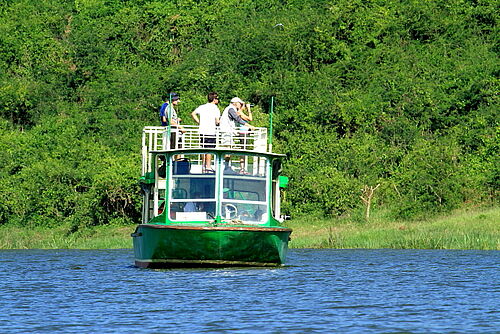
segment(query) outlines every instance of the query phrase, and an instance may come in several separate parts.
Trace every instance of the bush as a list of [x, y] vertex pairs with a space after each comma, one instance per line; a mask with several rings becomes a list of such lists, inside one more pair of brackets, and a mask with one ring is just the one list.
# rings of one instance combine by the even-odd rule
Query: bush
[[186, 124], [193, 124], [189, 113], [204, 102], [208, 91], [218, 91], [224, 104], [235, 95], [256, 104], [256, 125], [267, 125], [270, 98], [274, 96], [274, 147], [288, 156], [283, 171], [292, 178], [283, 207], [292, 214], [350, 215], [362, 212], [361, 189], [382, 184], [375, 196], [373, 209], [391, 210], [396, 217], [414, 218], [467, 205], [498, 201], [499, 178], [498, 161], [498, 82], [497, 3], [490, 1], [405, 2], [389, 0], [377, 1], [348, 0], [307, 2], [270, 0], [161, 2], [155, 0], [66, 2], [13, 0], [0, 6], [0, 222], [52, 224], [71, 219], [74, 226], [136, 221], [140, 211], [136, 178], [139, 173], [139, 139], [142, 126], [158, 124], [158, 109], [165, 94], [173, 90], [182, 94], [180, 114]]

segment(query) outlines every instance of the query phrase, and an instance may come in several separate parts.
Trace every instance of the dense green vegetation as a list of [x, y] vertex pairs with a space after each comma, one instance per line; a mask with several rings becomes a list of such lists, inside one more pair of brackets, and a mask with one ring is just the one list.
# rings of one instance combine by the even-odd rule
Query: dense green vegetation
[[182, 94], [181, 118], [192, 124], [189, 114], [214, 89], [226, 103], [235, 95], [256, 104], [257, 125], [267, 126], [270, 96], [275, 96], [274, 145], [277, 151], [288, 155], [283, 172], [292, 179], [285, 195], [284, 210], [296, 217], [303, 215], [351, 217], [354, 221], [364, 221], [368, 202], [372, 213], [383, 212], [387, 219], [418, 219], [464, 207], [498, 204], [500, 128], [498, 124], [499, 94], [499, 2], [495, 0], [406, 1], [398, 0], [216, 0], [212, 1], [96, 0], [56, 1], [0, 0], [0, 224], [39, 226], [70, 224], [72, 232], [86, 226], [136, 222], [140, 213], [140, 195], [137, 181], [140, 171], [140, 133], [143, 126], [158, 124], [158, 109], [166, 93], [173, 90]]

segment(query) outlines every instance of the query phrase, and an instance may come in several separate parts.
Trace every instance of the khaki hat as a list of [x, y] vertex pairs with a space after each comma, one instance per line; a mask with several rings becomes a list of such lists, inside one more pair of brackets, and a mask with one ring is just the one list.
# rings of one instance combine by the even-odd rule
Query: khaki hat
[[232, 98], [230, 102], [233, 103], [239, 103], [244, 104], [244, 103], [240, 98], [236, 97], [235, 97], [233, 98]]

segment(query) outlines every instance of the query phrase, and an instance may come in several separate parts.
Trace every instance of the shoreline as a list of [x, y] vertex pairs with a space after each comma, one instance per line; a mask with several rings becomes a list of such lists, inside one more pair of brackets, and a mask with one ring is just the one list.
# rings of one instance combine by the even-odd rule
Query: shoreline
[[292, 222], [288, 225], [294, 230], [290, 244], [290, 248], [318, 248], [353, 249], [357, 248], [374, 249], [388, 248], [393, 249], [455, 249], [500, 250], [500, 207], [494, 207], [469, 210], [459, 210], [445, 216], [437, 217], [423, 221], [387, 221], [382, 218], [363, 223], [348, 221], [343, 222], [323, 219], [307, 219], [308, 229], [303, 228], [307, 220]]
[[[460, 210], [449, 215], [424, 221], [402, 222], [389, 221], [375, 218], [371, 221], [361, 223], [336, 219], [314, 218], [300, 218], [286, 222], [286, 226], [294, 230], [291, 237], [289, 248], [376, 249], [384, 248], [399, 249], [457, 249], [500, 250], [500, 207], [494, 207], [471, 210]], [[1, 225], [0, 230], [0, 249], [4, 250], [13, 249], [113, 249], [132, 248], [132, 239], [129, 235], [135, 231], [135, 225], [114, 225], [98, 226], [82, 229], [70, 234], [70, 226], [24, 228], [17, 226]]]

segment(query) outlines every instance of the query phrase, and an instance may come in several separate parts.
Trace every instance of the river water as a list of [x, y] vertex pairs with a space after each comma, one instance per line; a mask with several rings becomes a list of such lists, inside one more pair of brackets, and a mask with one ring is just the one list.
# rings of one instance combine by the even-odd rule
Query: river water
[[403, 250], [290, 250], [287, 265], [279, 268], [189, 269], [161, 270], [141, 269], [133, 267], [133, 250], [20, 250], [0, 251], [0, 333], [303, 333], [500, 333], [500, 251]]

